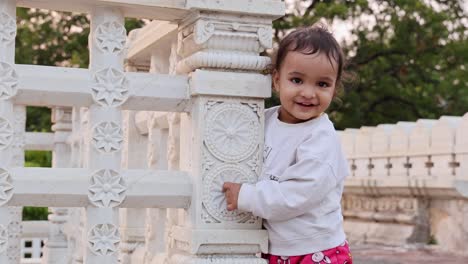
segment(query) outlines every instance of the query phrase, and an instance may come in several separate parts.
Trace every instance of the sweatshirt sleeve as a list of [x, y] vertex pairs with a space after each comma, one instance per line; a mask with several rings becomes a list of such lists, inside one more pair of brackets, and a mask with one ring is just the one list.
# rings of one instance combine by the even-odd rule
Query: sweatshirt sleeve
[[255, 185], [249, 184], [243, 184], [239, 193], [238, 204], [239, 209], [243, 211], [251, 212], [255, 215], [271, 221], [284, 221], [298, 216], [308, 211], [310, 207], [315, 206], [336, 186], [337, 181], [332, 168], [330, 164], [319, 160], [315, 157], [303, 157], [299, 161], [287, 168], [280, 177], [280, 181], [267, 180], [259, 181]]

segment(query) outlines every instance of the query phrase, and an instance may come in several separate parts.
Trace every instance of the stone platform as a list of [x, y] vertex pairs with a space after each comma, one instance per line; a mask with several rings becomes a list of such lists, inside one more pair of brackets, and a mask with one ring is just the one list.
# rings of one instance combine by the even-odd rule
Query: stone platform
[[351, 245], [351, 248], [353, 256], [353, 263], [356, 264], [429, 264], [438, 264], [442, 263], [447, 264], [468, 264], [468, 256], [457, 255], [443, 251], [437, 246], [431, 246], [427, 245], [417, 246], [393, 247], [376, 245]]

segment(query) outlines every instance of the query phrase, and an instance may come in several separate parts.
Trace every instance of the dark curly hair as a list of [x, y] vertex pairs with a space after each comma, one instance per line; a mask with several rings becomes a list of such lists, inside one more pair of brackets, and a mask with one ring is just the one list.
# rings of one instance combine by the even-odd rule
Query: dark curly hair
[[279, 71], [286, 56], [291, 51], [296, 51], [308, 55], [317, 53], [321, 53], [325, 54], [332, 65], [334, 60], [338, 67], [337, 72], [336, 87], [341, 89], [342, 83], [343, 70], [345, 63], [345, 58], [341, 47], [328, 29], [322, 24], [316, 24], [310, 27], [302, 27], [297, 29], [290, 33], [280, 41], [273, 68], [277, 71]]

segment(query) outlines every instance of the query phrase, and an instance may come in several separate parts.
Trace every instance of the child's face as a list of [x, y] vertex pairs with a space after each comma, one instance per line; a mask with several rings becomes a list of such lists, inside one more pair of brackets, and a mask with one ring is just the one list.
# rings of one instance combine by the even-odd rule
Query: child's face
[[284, 60], [279, 71], [275, 71], [273, 75], [274, 89], [279, 95], [281, 106], [279, 118], [282, 122], [289, 123], [300, 123], [315, 118], [325, 111], [329, 106], [334, 96], [338, 67], [335, 61], [331, 65], [330, 61], [325, 54], [318, 53], [307, 55], [294, 51], [289, 51]]

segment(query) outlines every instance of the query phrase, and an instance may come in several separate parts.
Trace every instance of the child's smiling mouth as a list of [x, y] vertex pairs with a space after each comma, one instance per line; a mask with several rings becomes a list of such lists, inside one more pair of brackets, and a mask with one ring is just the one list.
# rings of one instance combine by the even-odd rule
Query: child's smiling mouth
[[304, 107], [312, 107], [320, 105], [317, 103], [318, 104], [309, 103], [305, 103], [297, 102], [295, 103], [297, 104]]

